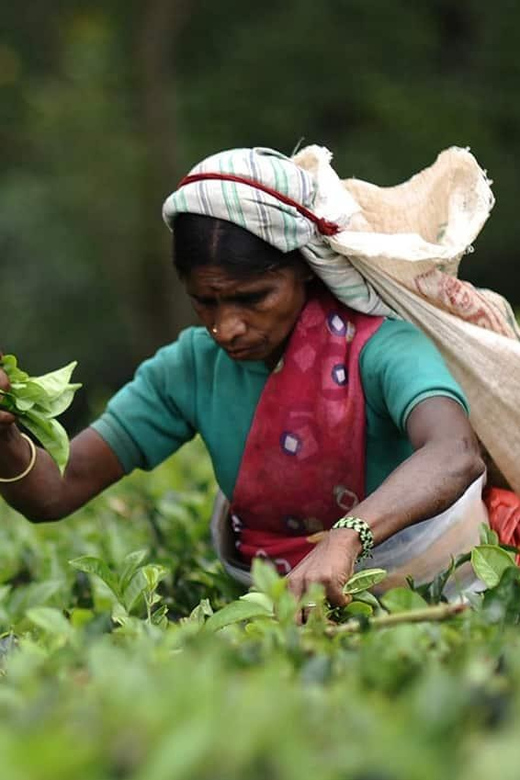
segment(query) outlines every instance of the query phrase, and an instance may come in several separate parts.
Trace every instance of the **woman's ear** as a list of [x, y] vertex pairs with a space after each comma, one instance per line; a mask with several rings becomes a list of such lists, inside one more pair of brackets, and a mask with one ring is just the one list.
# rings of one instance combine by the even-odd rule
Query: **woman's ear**
[[312, 281], [316, 277], [313, 271], [306, 262], [302, 262], [298, 269], [298, 275], [301, 281], [305, 283]]

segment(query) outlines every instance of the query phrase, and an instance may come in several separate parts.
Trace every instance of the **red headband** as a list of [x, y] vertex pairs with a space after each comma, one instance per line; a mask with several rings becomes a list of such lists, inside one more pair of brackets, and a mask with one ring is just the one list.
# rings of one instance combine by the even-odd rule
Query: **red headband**
[[311, 221], [317, 226], [319, 232], [324, 235], [331, 236], [336, 234], [341, 231], [341, 227], [335, 223], [319, 217], [304, 206], [291, 198], [255, 180], [233, 174], [221, 173], [199, 173], [201, 174], [188, 175], [180, 181], [178, 187], [199, 181], [208, 180], [222, 180], [245, 184], [260, 190], [268, 194], [286, 204], [295, 208], [298, 212]]

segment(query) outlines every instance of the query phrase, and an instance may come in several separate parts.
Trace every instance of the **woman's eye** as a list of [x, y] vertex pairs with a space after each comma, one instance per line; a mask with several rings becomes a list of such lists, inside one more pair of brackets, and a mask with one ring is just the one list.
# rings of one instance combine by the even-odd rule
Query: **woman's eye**
[[211, 299], [207, 299], [197, 298], [191, 295], [191, 299], [194, 306], [198, 308], [210, 308], [216, 305], [215, 301]]
[[240, 295], [236, 297], [236, 301], [241, 304], [246, 305], [254, 305], [261, 302], [266, 296], [266, 292], [259, 292], [257, 293], [253, 293]]

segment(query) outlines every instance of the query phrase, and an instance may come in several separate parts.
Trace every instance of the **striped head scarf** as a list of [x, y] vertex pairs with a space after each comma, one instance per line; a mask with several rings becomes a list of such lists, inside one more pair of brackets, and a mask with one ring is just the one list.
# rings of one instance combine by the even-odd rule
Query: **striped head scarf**
[[[175, 216], [180, 213], [191, 213], [210, 216], [231, 222], [247, 230], [285, 253], [298, 249], [315, 272], [342, 302], [363, 313], [392, 316], [393, 312], [381, 300], [370, 284], [352, 267], [346, 269], [346, 259], [330, 246], [328, 239], [346, 229], [359, 208], [329, 165], [331, 155], [325, 148], [308, 147], [316, 164], [307, 169], [297, 162], [304, 159], [306, 149], [292, 159], [275, 150], [257, 147], [229, 150], [212, 155], [195, 166], [163, 204], [163, 218], [171, 230]], [[336, 274], [335, 267], [341, 268], [341, 274]]]

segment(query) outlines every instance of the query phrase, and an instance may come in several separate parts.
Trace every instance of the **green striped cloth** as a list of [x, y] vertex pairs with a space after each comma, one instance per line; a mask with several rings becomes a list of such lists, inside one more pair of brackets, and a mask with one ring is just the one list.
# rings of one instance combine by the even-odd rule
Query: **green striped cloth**
[[[328, 238], [319, 233], [315, 224], [296, 209], [273, 196], [244, 183], [212, 179], [186, 183], [169, 196], [163, 205], [163, 218], [171, 230], [175, 216], [180, 213], [192, 213], [215, 217], [239, 225], [285, 253], [299, 249], [316, 274], [324, 281], [338, 299], [355, 309], [367, 314], [395, 316], [361, 274], [349, 264], [348, 259], [331, 248]], [[329, 219], [346, 228], [353, 213], [359, 210], [349, 194], [341, 187], [340, 182], [321, 182], [318, 175], [299, 166], [290, 158], [275, 150], [257, 147], [229, 150], [212, 155], [195, 166], [189, 174], [221, 173], [242, 176], [256, 181], [292, 199], [322, 217]], [[334, 193], [334, 212], [324, 193], [339, 185]], [[329, 157], [331, 153], [318, 147], [312, 147]]]

